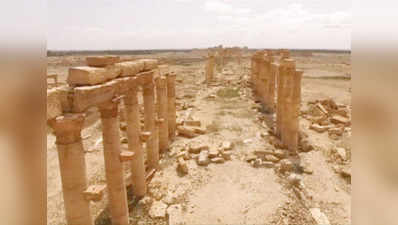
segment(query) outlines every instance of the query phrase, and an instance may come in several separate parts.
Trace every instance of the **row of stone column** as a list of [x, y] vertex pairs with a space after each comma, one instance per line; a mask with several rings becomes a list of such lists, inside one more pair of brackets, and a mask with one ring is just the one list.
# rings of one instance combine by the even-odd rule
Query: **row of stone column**
[[[173, 73], [153, 79], [153, 72], [143, 86], [144, 112], [144, 131], [140, 130], [140, 121], [138, 97], [138, 81], [131, 84], [124, 99], [127, 127], [128, 152], [121, 152], [120, 143], [119, 121], [118, 117], [120, 97], [97, 105], [101, 116], [103, 135], [104, 157], [107, 189], [109, 198], [109, 207], [113, 225], [128, 225], [128, 213], [126, 187], [123, 169], [123, 162], [130, 161], [131, 179], [134, 196], [141, 197], [146, 194], [146, 170], [144, 162], [144, 153], [142, 143], [146, 142], [147, 161], [149, 170], [157, 169], [159, 161], [159, 151], [167, 151], [170, 140], [175, 137], [176, 123], [175, 94], [175, 74]], [[49, 121], [54, 130], [59, 159], [66, 217], [68, 225], [89, 225], [93, 223], [90, 211], [90, 201], [85, 194], [88, 188], [87, 182], [85, 157], [81, 134], [84, 122], [84, 114], [65, 114]], [[157, 109], [155, 109], [155, 86], [157, 99]]]
[[288, 58], [291, 56], [287, 50], [281, 52], [281, 56], [279, 65], [276, 61], [277, 58], [273, 55], [271, 51], [258, 51], [252, 56], [251, 65], [251, 81], [256, 100], [260, 101], [263, 106], [268, 112], [276, 114], [276, 121], [275, 132], [285, 146], [292, 151], [296, 151], [298, 147], [299, 127], [299, 117], [301, 98], [301, 80], [303, 72], [296, 70], [295, 60]]

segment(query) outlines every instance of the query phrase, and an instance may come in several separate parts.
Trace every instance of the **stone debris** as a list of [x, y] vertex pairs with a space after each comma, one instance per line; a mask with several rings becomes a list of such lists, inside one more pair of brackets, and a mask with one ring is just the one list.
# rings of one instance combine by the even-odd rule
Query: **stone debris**
[[209, 150], [209, 146], [198, 142], [193, 142], [191, 143], [190, 143], [188, 152], [191, 153], [197, 154], [204, 150]]
[[212, 158], [210, 159], [215, 158], [219, 155], [219, 151], [217, 149], [213, 149], [209, 151], [209, 158]]
[[331, 118], [331, 122], [335, 124], [342, 124], [346, 126], [349, 126], [351, 123], [349, 119], [339, 115], [336, 115]]
[[177, 171], [183, 175], [189, 174], [188, 173], [188, 166], [184, 159], [182, 158], [178, 158], [177, 169]]
[[332, 150], [334, 154], [336, 154], [339, 158], [340, 159], [344, 161], [347, 159], [346, 152], [347, 151], [343, 148], [335, 148]]
[[197, 164], [200, 166], [207, 166], [210, 162], [210, 160], [208, 156], [208, 151], [201, 151], [198, 156], [197, 160]]
[[200, 135], [206, 134], [206, 129], [204, 128], [194, 127], [193, 129], [195, 133], [195, 134]]
[[312, 144], [311, 144], [307, 138], [303, 139], [302, 139], [300, 143], [300, 147], [302, 147], [299, 149], [303, 152], [308, 152], [313, 150], [314, 148]]
[[140, 205], [144, 207], [144, 208], [148, 208], [150, 204], [151, 205], [153, 201], [153, 199], [151, 197], [147, 196], [144, 197], [140, 200], [138, 201], [138, 205]]
[[245, 159], [247, 163], [248, 162], [251, 163], [249, 162], [253, 161], [257, 159], [257, 156], [252, 153], [249, 153], [246, 157]]
[[106, 185], [90, 185], [83, 194], [86, 200], [96, 202], [101, 201], [103, 197], [105, 189], [106, 189]]
[[279, 161], [280, 159], [272, 155], [267, 155], [264, 157], [265, 161], [274, 162], [274, 163]]
[[290, 185], [298, 187], [300, 187], [302, 178], [301, 177], [300, 175], [293, 173], [291, 174], [287, 177], [287, 179]]
[[229, 141], [225, 141], [223, 142], [222, 143], [221, 149], [222, 148], [224, 150], [232, 150], [233, 146], [233, 143]]
[[193, 120], [186, 120], [185, 122], [184, 120], [184, 125], [189, 126], [201, 127], [201, 121]]
[[189, 138], [193, 138], [199, 135], [197, 134], [195, 129], [190, 127], [182, 126], [178, 126], [177, 129], [179, 136], [181, 136]]
[[316, 124], [311, 124], [309, 128], [319, 133], [322, 133], [328, 130], [330, 127], [326, 126], [324, 126]]
[[294, 167], [292, 162], [291, 161], [287, 159], [284, 159], [280, 161], [280, 166], [279, 171], [284, 174], [288, 172], [291, 172], [292, 171]]
[[324, 213], [323, 214], [319, 208], [311, 208], [310, 211], [312, 216], [318, 225], [330, 225], [330, 223], [328, 219]]
[[149, 216], [152, 218], [165, 218], [166, 214], [167, 205], [161, 201], [157, 201], [153, 202], [151, 207], [149, 211]]
[[224, 163], [225, 162], [224, 158], [218, 157], [214, 158], [213, 157], [210, 161], [213, 163]]
[[225, 160], [231, 160], [231, 157], [232, 153], [227, 151], [222, 150], [221, 149], [220, 154]]

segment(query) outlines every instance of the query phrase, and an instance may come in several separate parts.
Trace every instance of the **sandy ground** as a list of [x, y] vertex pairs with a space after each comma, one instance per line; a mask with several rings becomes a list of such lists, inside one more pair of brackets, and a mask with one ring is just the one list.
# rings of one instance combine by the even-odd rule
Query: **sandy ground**
[[[246, 160], [247, 156], [256, 149], [276, 149], [270, 143], [268, 132], [269, 128], [261, 122], [262, 113], [254, 108], [255, 103], [250, 88], [245, 81], [249, 78], [249, 60], [247, 59], [240, 66], [234, 61], [229, 62], [217, 75], [217, 81], [210, 86], [204, 85], [204, 61], [199, 60], [202, 56], [172, 53], [150, 55], [170, 64], [171, 70], [177, 71], [177, 91], [178, 119], [198, 119], [207, 130], [206, 134], [193, 139], [179, 137], [170, 145], [170, 150], [161, 161], [161, 170], [155, 175], [150, 184], [148, 197], [141, 201], [131, 200], [130, 205], [131, 224], [204, 224], [316, 224], [310, 213], [311, 208], [319, 208], [333, 225], [350, 224], [351, 192], [351, 183], [340, 175], [340, 168], [350, 168], [351, 162], [350, 151], [350, 135], [334, 140], [325, 133], [321, 134], [308, 129], [309, 123], [304, 117], [300, 119], [301, 130], [308, 135], [309, 140], [316, 149], [307, 153], [300, 153], [301, 162], [307, 169], [312, 170], [312, 174], [300, 174], [305, 196], [304, 198], [291, 187], [287, 177], [272, 168], [253, 168]], [[303, 111], [309, 101], [331, 98], [338, 104], [351, 105], [350, 80], [345, 79], [351, 72], [349, 54], [315, 54], [311, 57], [294, 57], [297, 61], [297, 67], [304, 70], [304, 77], [302, 83], [302, 105]], [[193, 142], [204, 143], [214, 150], [225, 140], [234, 143], [231, 160], [221, 164], [212, 163], [206, 167], [198, 166], [194, 159], [187, 160], [189, 171], [187, 175], [182, 176], [176, 172], [176, 155]], [[101, 123], [97, 121], [98, 115], [94, 110], [89, 116], [83, 134], [89, 184], [105, 183], [101, 139]], [[48, 197], [48, 225], [65, 224], [61, 185], [54, 136], [49, 132], [47, 137]], [[48, 59], [49, 73], [59, 73], [61, 82], [66, 80], [67, 68], [71, 65], [84, 65], [84, 57], [52, 57]], [[154, 201], [161, 201], [169, 207], [170, 213], [165, 218], [153, 219], [147, 214]], [[108, 224], [109, 219], [102, 210], [106, 207], [106, 200], [91, 205], [93, 213], [97, 216], [96, 224]], [[336, 146], [346, 148], [348, 159], [344, 161], [337, 159], [332, 150]], [[222, 95], [226, 91], [232, 95]], [[131, 56], [138, 58], [147, 56]], [[166, 60], [169, 56], [174, 60]]]

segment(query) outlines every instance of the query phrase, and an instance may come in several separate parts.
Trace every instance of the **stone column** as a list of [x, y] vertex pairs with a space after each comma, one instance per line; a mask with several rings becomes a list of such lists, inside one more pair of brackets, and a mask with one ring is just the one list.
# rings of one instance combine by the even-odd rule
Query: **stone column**
[[175, 84], [176, 74], [173, 72], [167, 76], [167, 87], [168, 107], [168, 121], [169, 137], [172, 141], [175, 137], [176, 133], [176, 103], [175, 105], [176, 97]]
[[144, 196], [147, 190], [146, 185], [146, 178], [144, 160], [144, 154], [140, 137], [140, 129], [139, 107], [137, 95], [137, 84], [135, 81], [130, 87], [130, 89], [126, 96], [125, 101], [124, 99], [126, 109], [127, 127], [127, 134], [129, 151], [134, 152], [134, 157], [131, 162], [131, 175], [133, 190], [134, 195], [140, 197]]
[[63, 193], [65, 211], [67, 223], [69, 225], [93, 225], [93, 223], [90, 212], [90, 203], [84, 197], [83, 192], [87, 189], [86, 167], [84, 155], [84, 150], [81, 137], [81, 132], [84, 122], [84, 114], [69, 114], [57, 117], [56, 119], [50, 122], [50, 126], [54, 129], [58, 154], [61, 177]]
[[271, 51], [267, 51], [267, 56], [265, 56], [264, 62], [265, 66], [264, 64], [265, 73], [264, 71], [265, 77], [264, 97], [264, 101], [265, 107], [269, 112], [273, 112], [272, 101], [273, 96], [274, 98], [274, 94], [270, 92], [275, 91], [275, 88], [272, 88], [272, 85], [275, 85], [275, 80], [272, 80], [272, 76], [271, 65], [273, 62], [272, 52]]
[[128, 225], [128, 213], [126, 189], [123, 172], [123, 166], [120, 160], [120, 139], [119, 132], [118, 109], [119, 101], [110, 101], [100, 105], [99, 108], [102, 123], [103, 133], [104, 157], [106, 178], [108, 191], [110, 212], [113, 225]]
[[281, 138], [282, 142], [291, 150], [295, 148], [295, 133], [291, 131], [292, 119], [294, 117], [294, 113], [292, 105], [293, 105], [292, 97], [294, 92], [294, 77], [296, 73], [295, 66], [295, 61], [291, 59], [284, 59], [282, 62], [283, 71], [282, 71], [284, 78], [284, 84], [282, 94], [283, 101], [282, 106], [283, 113], [282, 117]]
[[278, 92], [277, 101], [277, 108], [276, 129], [276, 135], [281, 139], [283, 138], [284, 128], [286, 121], [285, 114], [286, 116], [286, 95], [289, 93], [286, 93], [286, 85], [287, 80], [288, 72], [294, 63], [292, 60], [288, 60], [284, 59], [286, 60], [282, 60], [279, 69], [279, 71], [277, 83]]
[[158, 111], [158, 117], [159, 119], [163, 119], [163, 121], [160, 125], [159, 130], [159, 148], [161, 152], [167, 151], [169, 142], [168, 120], [168, 109], [167, 88], [167, 81], [165, 77], [161, 77], [159, 78], [156, 84], [157, 88]]
[[209, 55], [208, 58], [206, 68], [206, 83], [209, 83], [214, 79], [215, 59], [214, 55]]
[[267, 81], [266, 76], [266, 64], [264, 56], [259, 56], [258, 60], [257, 58], [258, 75], [258, 79], [256, 90], [258, 99], [260, 100], [264, 107], [265, 105], [266, 107], [266, 100], [265, 89]]
[[285, 139], [285, 143], [290, 151], [298, 151], [299, 127], [299, 115], [300, 111], [301, 93], [301, 79], [303, 72], [294, 70], [289, 76], [290, 82], [288, 82], [292, 84], [287, 101], [288, 105], [287, 104], [288, 122], [286, 125], [286, 134], [284, 135]]
[[144, 130], [151, 133], [151, 135], [146, 142], [147, 152], [147, 159], [148, 165], [150, 169], [157, 169], [158, 167], [159, 155], [158, 149], [157, 151], [155, 144], [155, 116], [154, 93], [154, 85], [152, 77], [149, 82], [145, 83], [143, 87], [144, 103]]
[[268, 91], [269, 99], [269, 108], [270, 112], [275, 112], [276, 108], [275, 103], [276, 89], [275, 84], [276, 86], [276, 78], [279, 70], [279, 66], [275, 63], [271, 63], [271, 67]]

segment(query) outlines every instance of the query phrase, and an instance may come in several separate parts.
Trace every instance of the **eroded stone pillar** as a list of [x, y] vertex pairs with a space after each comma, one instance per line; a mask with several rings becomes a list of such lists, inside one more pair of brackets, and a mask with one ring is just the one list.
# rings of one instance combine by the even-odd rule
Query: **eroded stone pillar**
[[50, 122], [50, 126], [54, 129], [56, 140], [60, 170], [62, 185], [65, 211], [67, 223], [69, 225], [94, 225], [91, 217], [89, 201], [85, 200], [83, 193], [87, 189], [86, 167], [84, 155], [84, 150], [81, 137], [81, 132], [84, 122], [84, 114], [65, 114], [67, 115], [57, 117], [56, 119]]
[[215, 62], [215, 58], [214, 55], [209, 55], [208, 58], [206, 68], [206, 82], [209, 83], [214, 79]]
[[281, 134], [281, 139], [283, 143], [287, 146], [289, 150], [296, 150], [298, 142], [298, 130], [294, 128], [294, 123], [296, 115], [295, 114], [295, 104], [293, 100], [293, 96], [295, 95], [295, 75], [296, 77], [295, 61], [291, 59], [284, 59], [282, 62], [283, 68], [283, 72], [285, 81], [283, 87], [284, 89], [282, 93], [283, 100], [283, 106], [282, 110], [283, 110]]
[[283, 137], [284, 130], [284, 126], [286, 123], [286, 97], [288, 93], [286, 92], [287, 88], [286, 89], [288, 79], [287, 78], [289, 72], [288, 72], [294, 64], [291, 60], [282, 60], [280, 64], [278, 77], [277, 84], [278, 91], [277, 102], [277, 108], [276, 129], [276, 134], [282, 141]]
[[163, 152], [167, 150], [169, 146], [169, 140], [168, 119], [168, 108], [167, 87], [167, 79], [164, 77], [160, 77], [157, 81], [156, 85], [157, 87], [158, 113], [158, 117], [159, 119], [163, 119], [163, 121], [160, 125], [159, 130], [159, 148], [161, 152]]
[[292, 84], [287, 100], [288, 105], [287, 106], [287, 112], [288, 122], [285, 127], [285, 133], [284, 135], [285, 139], [284, 141], [290, 151], [297, 151], [298, 147], [299, 131], [299, 115], [300, 111], [301, 93], [301, 83], [302, 71], [298, 71], [294, 70], [289, 76], [290, 82], [287, 82]]
[[159, 154], [158, 150], [156, 149], [155, 142], [155, 115], [154, 92], [154, 88], [153, 77], [152, 75], [150, 79], [149, 77], [149, 82], [146, 82], [143, 87], [144, 105], [144, 130], [151, 133], [151, 135], [146, 142], [147, 152], [147, 159], [148, 165], [150, 169], [154, 169], [158, 168]]
[[139, 105], [137, 95], [137, 91], [138, 87], [135, 81], [130, 87], [130, 89], [126, 96], [125, 101], [124, 99], [126, 109], [127, 129], [128, 147], [130, 151], [134, 152], [134, 157], [131, 162], [131, 175], [133, 190], [133, 194], [136, 196], [141, 197], [145, 195], [147, 190], [146, 185], [146, 179], [144, 159], [144, 154], [142, 144], [140, 137], [141, 132], [140, 128]]
[[128, 213], [126, 189], [123, 172], [123, 166], [120, 160], [120, 138], [119, 131], [118, 108], [119, 101], [114, 100], [104, 103], [99, 106], [103, 131], [104, 156], [106, 179], [108, 191], [110, 212], [113, 225], [128, 225]]
[[264, 63], [264, 75], [265, 79], [264, 84], [264, 94], [263, 94], [265, 107], [269, 112], [273, 112], [273, 106], [272, 102], [273, 102], [272, 98], [274, 98], [274, 94], [275, 88], [271, 86], [276, 84], [275, 83], [275, 79], [272, 78], [272, 72], [271, 65], [273, 62], [273, 58], [272, 53], [271, 51], [267, 51], [267, 55], [265, 56]]
[[259, 57], [257, 60], [258, 71], [258, 75], [256, 91], [258, 96], [257, 96], [263, 105], [264, 106], [266, 106], [267, 102], [266, 101], [266, 90], [265, 90], [267, 82], [266, 66], [266, 62], [264, 56], [260, 57], [259, 55]]
[[176, 133], [176, 103], [175, 105], [176, 97], [175, 84], [176, 74], [173, 72], [167, 76], [167, 87], [168, 107], [168, 121], [169, 137], [172, 141], [175, 137]]
[[276, 79], [278, 75], [279, 69], [279, 65], [275, 63], [271, 63], [271, 68], [270, 75], [268, 92], [269, 98], [269, 108], [270, 112], [275, 112], [276, 108], [276, 102], [275, 98], [276, 94]]

